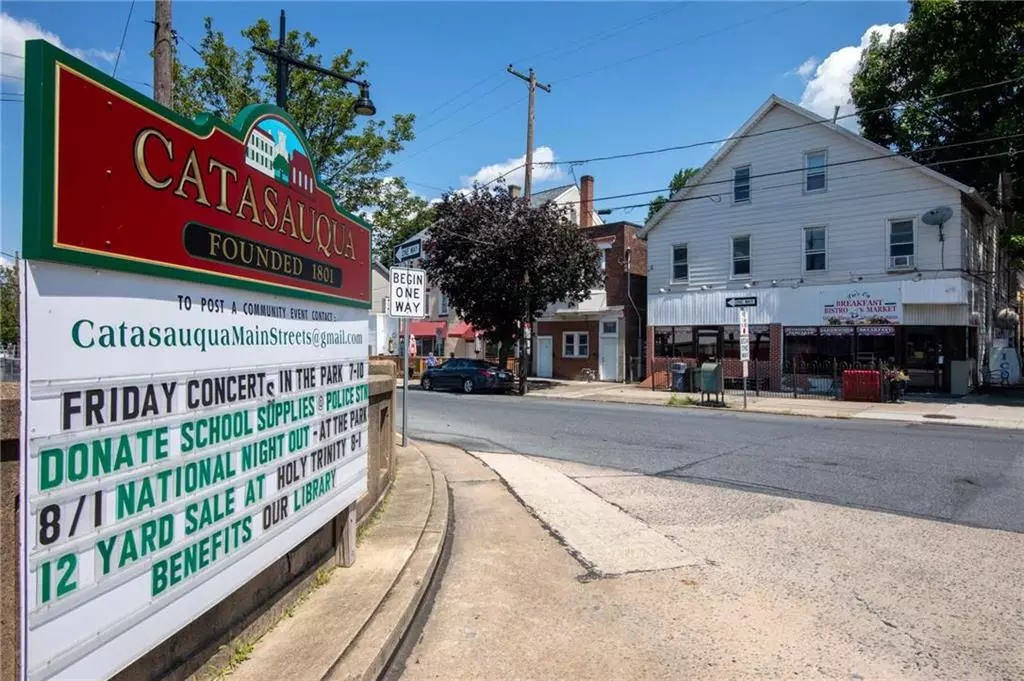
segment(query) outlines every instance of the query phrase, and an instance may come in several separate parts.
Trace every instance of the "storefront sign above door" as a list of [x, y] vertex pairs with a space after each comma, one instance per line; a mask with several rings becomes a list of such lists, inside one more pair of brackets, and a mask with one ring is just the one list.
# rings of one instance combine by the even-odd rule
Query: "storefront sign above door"
[[887, 282], [879, 284], [859, 285], [846, 290], [841, 289], [838, 295], [833, 291], [822, 291], [822, 309], [823, 321], [829, 325], [860, 325], [899, 324], [902, 318], [902, 308], [898, 285], [894, 282]]

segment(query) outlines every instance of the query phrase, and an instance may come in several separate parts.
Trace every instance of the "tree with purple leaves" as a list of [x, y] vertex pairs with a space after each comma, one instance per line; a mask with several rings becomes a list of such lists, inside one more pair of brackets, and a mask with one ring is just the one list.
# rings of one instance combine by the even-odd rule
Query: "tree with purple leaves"
[[448, 296], [449, 304], [461, 318], [483, 332], [489, 341], [500, 343], [500, 361], [503, 365], [513, 344], [521, 337], [523, 320], [536, 318], [550, 305], [558, 301], [578, 303], [589, 298], [591, 290], [601, 282], [602, 276], [597, 249], [584, 231], [569, 220], [563, 208], [550, 203], [534, 207], [524, 198], [514, 196], [508, 187], [486, 188], [477, 186], [470, 192], [447, 193], [436, 207], [436, 218], [425, 246], [427, 276]]

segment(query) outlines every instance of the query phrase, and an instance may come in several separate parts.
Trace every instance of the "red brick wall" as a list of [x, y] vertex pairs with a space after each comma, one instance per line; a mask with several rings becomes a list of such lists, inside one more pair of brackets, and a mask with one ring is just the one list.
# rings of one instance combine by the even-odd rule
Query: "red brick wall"
[[[598, 353], [599, 325], [598, 321], [560, 321], [558, 322], [539, 322], [538, 327], [538, 336], [551, 336], [553, 340], [553, 377], [565, 380], [579, 380], [583, 369], [591, 369], [597, 377], [599, 358]], [[563, 358], [563, 332], [588, 332], [589, 357], [584, 358]]]
[[[638, 336], [646, 326], [646, 296], [647, 252], [646, 243], [635, 236], [641, 227], [627, 222], [617, 222], [586, 229], [587, 235], [594, 240], [614, 237], [614, 241], [607, 254], [606, 267], [607, 306], [623, 306], [624, 318], [621, 333], [625, 343], [626, 376], [629, 376], [629, 358], [639, 356], [640, 350]], [[626, 247], [630, 248], [629, 273], [627, 278]]]

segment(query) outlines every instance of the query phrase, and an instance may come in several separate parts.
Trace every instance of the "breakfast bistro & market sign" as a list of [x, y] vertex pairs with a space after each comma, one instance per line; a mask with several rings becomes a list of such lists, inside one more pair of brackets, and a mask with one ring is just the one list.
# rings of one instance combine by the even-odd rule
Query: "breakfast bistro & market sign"
[[188, 121], [44, 41], [26, 42], [25, 182], [22, 287], [22, 594], [22, 678], [110, 678], [236, 590], [358, 499], [366, 491], [370, 274], [370, 227], [338, 206], [333, 193], [319, 184], [307, 143], [284, 111], [270, 106], [249, 106], [230, 124], [207, 115]]

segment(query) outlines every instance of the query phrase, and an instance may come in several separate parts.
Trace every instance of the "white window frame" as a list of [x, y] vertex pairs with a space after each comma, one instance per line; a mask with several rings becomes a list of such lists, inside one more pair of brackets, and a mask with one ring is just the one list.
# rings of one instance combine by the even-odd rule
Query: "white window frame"
[[438, 313], [442, 316], [446, 316], [449, 314], [448, 303], [448, 296], [442, 293], [441, 292], [439, 302], [439, 309]]
[[[816, 149], [805, 152], [804, 157], [804, 170], [803, 193], [808, 194], [815, 194], [827, 192], [828, 186], [828, 153], [827, 149]], [[821, 155], [824, 156], [824, 166], [819, 170], [824, 179], [824, 183], [821, 188], [813, 189], [808, 189], [808, 181], [812, 174], [810, 171], [809, 161], [811, 156]], [[818, 174], [817, 169], [814, 175]]]
[[[729, 242], [730, 264], [730, 279], [750, 279], [753, 273], [752, 262], [752, 237], [748, 234], [731, 235]], [[745, 257], [748, 262], [748, 272], [745, 274], [735, 274], [735, 267], [736, 260], [735, 251], [735, 240], [744, 238], [748, 240], [748, 256]]]
[[[732, 203], [742, 205], [751, 203], [752, 199], [752, 190], [751, 173], [752, 167], [749, 163], [743, 165], [732, 167]], [[747, 179], [746, 183], [747, 189], [747, 198], [736, 200], [737, 179], [736, 178], [737, 172], [742, 170], [747, 170]]]
[[[805, 274], [813, 274], [827, 272], [829, 268], [829, 242], [828, 229], [827, 225], [812, 225], [804, 227], [801, 233], [801, 249], [802, 269]], [[825, 245], [823, 251], [808, 251], [807, 246], [807, 232], [810, 230], [816, 230], [818, 229], [824, 230], [825, 234]], [[825, 267], [822, 269], [807, 269], [807, 256], [819, 254], [823, 253], [825, 257]]]
[[[589, 332], [563, 332], [562, 357], [570, 359], [585, 359], [589, 357]], [[567, 340], [570, 336], [573, 340], [572, 349], [572, 354], [567, 353]], [[580, 349], [581, 345], [580, 340], [584, 338], [587, 350], [586, 354], [581, 354]]]
[[[618, 337], [618, 318], [614, 319], [603, 319], [599, 321], [600, 326], [599, 329], [601, 337]], [[605, 330], [604, 324], [611, 324], [614, 326], [613, 330], [609, 332]]]
[[[670, 250], [669, 279], [670, 283], [686, 283], [689, 279], [689, 252], [688, 243], [679, 243], [677, 244], [673, 244]], [[676, 263], [675, 250], [677, 248], [682, 248], [686, 249], [686, 268], [687, 276], [683, 278], [675, 278], [675, 267]]]
[[[910, 215], [899, 216], [887, 217], [885, 225], [885, 249], [886, 271], [904, 271], [913, 270], [917, 267], [918, 249], [918, 229], [916, 216]], [[894, 265], [894, 256], [892, 256], [892, 225], [897, 222], [910, 222], [912, 226], [912, 242], [913, 250], [908, 264], [898, 266]]]

